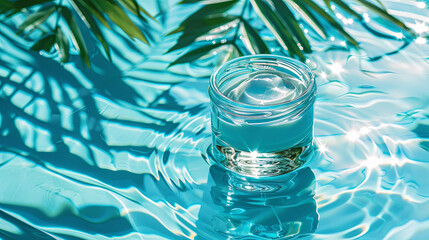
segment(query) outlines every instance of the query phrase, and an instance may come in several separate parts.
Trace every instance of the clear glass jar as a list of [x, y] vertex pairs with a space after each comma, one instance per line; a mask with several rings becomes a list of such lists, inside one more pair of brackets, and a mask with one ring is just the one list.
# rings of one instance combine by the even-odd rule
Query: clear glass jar
[[313, 105], [316, 93], [316, 85], [313, 73], [306, 65], [294, 59], [286, 57], [273, 55], [252, 55], [234, 59], [220, 66], [211, 76], [209, 91], [211, 102], [211, 120], [213, 140], [213, 150], [215, 161], [227, 168], [242, 175], [253, 176], [273, 176], [289, 172], [304, 164], [307, 160], [311, 151], [313, 142]]

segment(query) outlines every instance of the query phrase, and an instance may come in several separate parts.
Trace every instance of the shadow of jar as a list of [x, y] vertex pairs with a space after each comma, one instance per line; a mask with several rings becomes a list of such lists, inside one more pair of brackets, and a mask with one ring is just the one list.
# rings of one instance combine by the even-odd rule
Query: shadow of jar
[[203, 202], [198, 215], [196, 239], [294, 239], [303, 237], [314, 232], [318, 225], [318, 215], [316, 202], [313, 197], [315, 192], [315, 177], [310, 168], [306, 167], [278, 177], [273, 177], [266, 179], [259, 179], [244, 177], [225, 170], [218, 166], [214, 165], [210, 168], [209, 183], [213, 186], [203, 195]]

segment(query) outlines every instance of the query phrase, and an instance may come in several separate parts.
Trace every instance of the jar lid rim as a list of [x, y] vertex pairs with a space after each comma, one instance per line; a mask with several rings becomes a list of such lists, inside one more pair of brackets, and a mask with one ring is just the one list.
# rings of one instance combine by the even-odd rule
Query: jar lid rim
[[[316, 92], [315, 76], [309, 67], [303, 63], [295, 59], [288, 57], [278, 55], [268, 54], [257, 54], [255, 55], [250, 55], [236, 58], [227, 62], [216, 68], [212, 75], [210, 79], [209, 94], [211, 99], [216, 100], [221, 103], [227, 103], [232, 104], [236, 107], [247, 108], [251, 108], [254, 110], [264, 110], [274, 108], [283, 107], [294, 104], [312, 96], [311, 92]], [[270, 60], [280, 61], [291, 64], [296, 67], [308, 76], [309, 85], [300, 95], [295, 98], [286, 101], [273, 104], [261, 105], [248, 104], [242, 102], [236, 101], [230, 98], [223, 94], [216, 84], [216, 78], [220, 72], [227, 69], [231, 65], [238, 62], [247, 60], [249, 59], [272, 59]]]

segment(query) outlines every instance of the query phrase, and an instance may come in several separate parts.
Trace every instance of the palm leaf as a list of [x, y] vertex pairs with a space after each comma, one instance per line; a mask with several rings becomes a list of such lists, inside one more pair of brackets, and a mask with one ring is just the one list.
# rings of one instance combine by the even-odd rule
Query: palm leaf
[[109, 18], [114, 23], [127, 34], [127, 36], [133, 39], [137, 38], [147, 44], [149, 44], [148, 40], [142, 32], [138, 27], [128, 16], [120, 6], [108, 0], [104, 1], [93, 1], [94, 5], [98, 5]]
[[8, 16], [9, 17], [21, 11], [26, 8], [28, 8], [45, 3], [50, 1], [52, 0], [18, 0], [14, 1], [6, 0], [1, 0], [0, 3], [0, 13], [4, 14], [5, 13], [9, 13]]
[[396, 25], [408, 33], [412, 36], [415, 36], [415, 33], [402, 22], [398, 19], [391, 15], [385, 10], [366, 0], [354, 0], [360, 3], [372, 11], [388, 21]]
[[178, 64], [184, 63], [188, 63], [198, 59], [203, 56], [205, 55], [212, 50], [228, 43], [223, 43], [219, 42], [219, 43], [202, 46], [190, 51], [187, 53], [181, 56], [169, 65], [168, 67]]
[[[228, 36], [227, 41], [232, 47], [235, 53], [242, 54], [243, 46], [237, 42], [243, 41], [245, 47], [252, 53], [269, 53], [268, 47], [258, 32], [247, 19], [252, 15], [246, 16], [246, 6], [252, 6], [261, 20], [274, 36], [279, 44], [288, 51], [291, 56], [304, 60], [304, 53], [311, 53], [311, 45], [299, 22], [304, 22], [323, 39], [327, 38], [328, 30], [336, 32], [344, 37], [354, 48], [359, 48], [359, 44], [342, 26], [333, 16], [334, 12], [331, 8], [332, 3], [363, 23], [363, 17], [343, 0], [322, 0], [331, 12], [326, 11], [314, 0], [241, 0], [244, 4], [240, 15], [226, 13], [240, 2], [240, 0], [181, 0], [178, 4], [186, 4], [199, 3], [203, 6], [188, 17], [174, 30], [167, 35], [182, 33], [177, 42], [168, 52], [189, 46], [199, 38], [213, 31], [234, 21], [238, 23], [236, 27], [228, 26], [228, 32], [222, 32], [222, 37]], [[156, 20], [137, 0], [107, 0], [103, 1], [81, 0], [69, 0], [72, 6], [70, 9], [61, 5], [62, 1], [44, 0], [0, 0], [0, 14], [4, 14], [9, 17], [17, 13], [26, 11], [31, 13], [19, 26], [18, 34], [27, 30], [27, 34], [41, 27], [53, 13], [57, 12], [58, 19], [63, 18], [66, 25], [57, 20], [57, 26], [50, 30], [42, 32], [42, 38], [33, 45], [32, 49], [50, 51], [54, 45], [62, 62], [67, 61], [69, 54], [70, 46], [68, 39], [72, 39], [72, 44], [79, 52], [81, 58], [85, 65], [90, 66], [90, 62], [85, 42], [75, 16], [75, 12], [101, 44], [108, 58], [111, 58], [108, 39], [104, 38], [100, 24], [109, 29], [116, 24], [130, 39], [138, 39], [149, 45], [146, 30], [139, 27], [133, 20], [138, 19], [144, 22], [143, 26], [147, 26], [148, 18]], [[397, 18], [389, 14], [380, 0], [373, 3], [368, 0], [353, 0], [408, 33], [410, 37], [416, 37], [415, 33]], [[177, 59], [174, 64], [182, 63], [186, 60], [195, 60], [195, 56], [202, 56], [213, 48], [216, 44], [197, 48]], [[231, 29], [236, 29], [232, 38], [229, 34]], [[243, 34], [243, 40], [237, 37], [238, 32]], [[129, 14], [133, 14], [139, 18], [130, 18]], [[60, 27], [70, 28], [68, 32]]]
[[278, 14], [280, 18], [283, 22], [293, 34], [296, 38], [301, 44], [303, 48], [304, 52], [308, 53], [312, 52], [310, 44], [294, 15], [287, 5], [282, 1], [278, 1], [272, 0], [271, 1], [276, 10], [279, 14]]
[[330, 3], [332, 2], [336, 4], [339, 7], [349, 14], [360, 20], [363, 20], [363, 17], [349, 6], [341, 0], [324, 0], [327, 7], [331, 10], [332, 10], [331, 5]]
[[105, 17], [103, 8], [100, 7], [97, 3], [97, 1], [78, 0], [71, 0], [73, 4], [74, 3], [79, 3], [100, 21], [106, 28], [110, 29], [110, 26], [108, 22], [106, 17]]
[[79, 28], [77, 24], [77, 22], [73, 14], [68, 8], [62, 6], [61, 11], [68, 26], [71, 32], [71, 36], [73, 44], [79, 52], [82, 61], [89, 67], [90, 67], [90, 62], [89, 57], [85, 43], [83, 37]]
[[306, 5], [301, 4], [297, 4], [292, 1], [287, 2], [298, 12], [311, 27], [322, 39], [326, 39], [328, 34], [323, 26], [317, 18], [306, 6]]
[[74, 1], [72, 0], [71, 3], [75, 10], [82, 16], [81, 18], [84, 22], [88, 28], [90, 28], [102, 45], [106, 53], [107, 57], [111, 60], [111, 56], [109, 46], [97, 23], [94, 18], [90, 11], [79, 1]]
[[[179, 39], [178, 39], [176, 44], [170, 49], [166, 52], [170, 52], [190, 45], [195, 40], [199, 37], [207, 33], [211, 30], [224, 25], [238, 18], [234, 16], [226, 16], [218, 16], [209, 18], [205, 18], [197, 21], [193, 20], [185, 23], [184, 22], [183, 33]], [[171, 33], [178, 32], [176, 30]]]
[[65, 35], [61, 29], [62, 28], [57, 27], [55, 31], [56, 32], [55, 47], [56, 48], [62, 63], [66, 63], [67, 62], [69, 58], [69, 54], [70, 48], [69, 43]]
[[[54, 44], [62, 62], [68, 60], [70, 49], [64, 48], [74, 46], [78, 52], [84, 64], [90, 67], [90, 62], [85, 42], [81, 32], [81, 26], [77, 22], [75, 15], [76, 12], [80, 18], [91, 31], [96, 39], [100, 42], [109, 60], [111, 60], [109, 45], [108, 41], [104, 36], [100, 28], [100, 24], [109, 29], [114, 25], [118, 26], [130, 39], [138, 39], [149, 45], [145, 34], [129, 16], [130, 12], [138, 16], [140, 20], [146, 21], [143, 15], [148, 17], [154, 19], [143, 7], [138, 4], [137, 0], [109, 0], [103, 1], [81, 0], [69, 0], [71, 8], [61, 3], [64, 1], [44, 0], [0, 0], [0, 14], [4, 14], [8, 17], [20, 12], [29, 12], [29, 15], [19, 26], [17, 34], [27, 31], [27, 36], [36, 29], [40, 30], [44, 39], [50, 41], [43, 44], [40, 40], [33, 45], [32, 49], [38, 50], [51, 49]], [[57, 12], [57, 19], [54, 28], [48, 27], [48, 31], [41, 27], [49, 18], [55, 12]], [[72, 45], [69, 44], [68, 39], [72, 39]], [[51, 35], [56, 35], [55, 40]], [[63, 29], [68, 27], [70, 31]]]
[[259, 17], [263, 20], [265, 24], [270, 30], [276, 38], [277, 40], [284, 49], [287, 49], [292, 57], [297, 56], [302, 60], [306, 58], [298, 47], [297, 44], [293, 38], [289, 33], [289, 32], [275, 13], [264, 1], [260, 0], [250, 0], [250, 1]]
[[196, 22], [200, 20], [205, 18], [209, 18], [214, 15], [222, 14], [229, 10], [240, 1], [238, 0], [230, 0], [228, 1], [227, 1], [205, 5], [187, 18], [183, 21], [179, 27], [179, 28], [185, 25], [190, 22]]
[[224, 62], [226, 62], [233, 59], [244, 55], [242, 53], [234, 43], [231, 43], [227, 53], [223, 61]]
[[42, 51], [50, 52], [55, 42], [56, 37], [55, 34], [46, 34], [46, 35], [37, 41], [31, 48], [31, 50], [35, 51], [39, 51], [44, 50]]
[[146, 19], [140, 14], [142, 13], [153, 20], [157, 21], [156, 20], [152, 15], [141, 6], [140, 6], [136, 0], [118, 0], [121, 4], [131, 12], [137, 16], [141, 19], [146, 22]]
[[247, 45], [246, 45], [249, 50], [252, 54], [269, 54], [270, 52], [267, 46], [256, 30], [244, 19], [242, 19], [242, 26], [243, 36], [248, 40], [249, 44]]
[[380, 5], [383, 10], [386, 10], [386, 8], [382, 2], [380, 1], [382, 0], [376, 0], [379, 5]]
[[44, 7], [38, 11], [33, 13], [29, 15], [23, 23], [18, 26], [19, 30], [16, 34], [20, 34], [24, 31], [29, 28], [36, 28], [40, 25], [42, 24], [56, 11], [57, 7], [50, 5], [52, 6], [48, 6]]
[[292, 0], [298, 5], [304, 6], [302, 5], [304, 4], [321, 16], [325, 20], [335, 29], [344, 37], [345, 37], [350, 44], [354, 47], [358, 49], [359, 49], [359, 43], [351, 36], [346, 32], [340, 24], [323, 9], [318, 5], [311, 0]]

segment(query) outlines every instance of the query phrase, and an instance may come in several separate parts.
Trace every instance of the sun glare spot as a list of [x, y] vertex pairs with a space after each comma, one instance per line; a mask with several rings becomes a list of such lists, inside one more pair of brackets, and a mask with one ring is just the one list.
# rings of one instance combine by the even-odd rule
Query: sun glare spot
[[349, 140], [354, 142], [355, 141], [359, 139], [360, 137], [360, 136], [359, 132], [355, 130], [350, 130], [352, 131], [347, 132], [347, 137]]
[[365, 22], [370, 22], [370, 18], [368, 14], [369, 13], [363, 13], [363, 17]]
[[398, 166], [402, 164], [401, 163], [400, 159], [394, 156], [394, 157], [391, 158], [391, 164], [394, 165]]
[[321, 72], [321, 74], [320, 75], [322, 79], [327, 79], [327, 76], [326, 72]]
[[318, 146], [318, 148], [321, 153], [326, 153], [328, 150], [326, 146], [327, 145], [322, 144]]
[[374, 169], [379, 168], [379, 167], [382, 163], [381, 158], [374, 156], [368, 156], [368, 158], [362, 162], [362, 166], [363, 166], [368, 169]]
[[425, 2], [417, 2], [416, 6], [421, 9], [427, 8], [425, 7], [427, 6]]
[[367, 127], [363, 127], [358, 130], [350, 130], [350, 131], [346, 133], [347, 138], [351, 141], [356, 141], [361, 137], [365, 135], [369, 134], [370, 130], [371, 129]]
[[397, 39], [401, 39], [404, 38], [404, 37], [403, 33], [396, 33], [394, 34]]
[[337, 74], [339, 74], [344, 71], [343, 66], [341, 64], [337, 63], [333, 63], [329, 66], [329, 70], [330, 69], [332, 73]]
[[359, 132], [361, 135], [365, 135], [369, 133], [370, 131], [368, 127], [365, 127], [361, 128]]
[[423, 22], [419, 22], [421, 23], [417, 23], [411, 26], [411, 28], [413, 28], [416, 33], [420, 34], [428, 31], [428, 26]]
[[250, 153], [250, 157], [253, 158], [258, 158], [258, 152], [254, 151], [253, 151], [251, 152]]
[[422, 37], [419, 37], [415, 40], [417, 44], [426, 44], [427, 43], [427, 39]]
[[369, 169], [378, 169], [382, 166], [401, 166], [405, 163], [402, 161], [397, 157], [396, 156], [388, 157], [368, 156], [367, 159], [366, 159], [361, 162], [361, 166], [366, 168]]
[[338, 13], [337, 12], [336, 17], [339, 19], [343, 19], [344, 17], [342, 14]]

